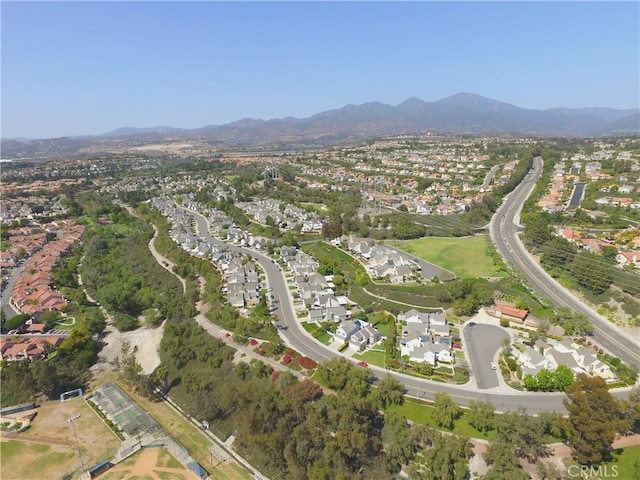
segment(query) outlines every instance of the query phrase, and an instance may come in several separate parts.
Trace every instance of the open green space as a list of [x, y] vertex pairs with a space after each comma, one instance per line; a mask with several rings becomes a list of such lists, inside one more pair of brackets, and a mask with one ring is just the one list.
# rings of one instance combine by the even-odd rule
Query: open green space
[[614, 449], [612, 452], [612, 461], [602, 463], [602, 472], [607, 471], [613, 475], [613, 471], [617, 471], [617, 478], [624, 479], [628, 479], [639, 478], [638, 475], [640, 471], [640, 445], [636, 445], [619, 449]]
[[433, 407], [421, 401], [405, 397], [405, 402], [401, 405], [394, 405], [389, 407], [386, 411], [393, 411], [401, 415], [410, 421], [417, 423], [426, 424], [438, 430], [448, 431], [473, 438], [491, 439], [495, 436], [496, 432], [495, 430], [485, 433], [479, 431], [469, 424], [464, 414], [455, 421], [453, 430], [448, 430], [444, 429], [436, 424], [433, 415]]
[[301, 322], [301, 324], [305, 330], [309, 333], [318, 341], [326, 345], [332, 344], [333, 340], [333, 336], [329, 333], [323, 328], [311, 322]]
[[[2, 458], [1, 477], [6, 480], [27, 478], [24, 474], [39, 472], [42, 478], [60, 477], [72, 470], [79, 467], [79, 461], [76, 452], [66, 447], [23, 442], [18, 440], [0, 441], [0, 457]], [[47, 477], [43, 475], [52, 475], [52, 477]]]
[[384, 241], [388, 245], [393, 246], [452, 272], [461, 278], [494, 277], [501, 277], [505, 276], [504, 272], [499, 271], [487, 253], [489, 239], [485, 234], [459, 238], [450, 238], [428, 237], [413, 240], [401, 241]]
[[367, 350], [361, 353], [357, 353], [353, 355], [353, 358], [359, 360], [364, 361], [372, 365], [381, 366], [379, 367], [384, 367], [385, 363], [385, 351], [377, 351]]
[[[354, 258], [347, 253], [333, 246], [323, 242], [304, 244], [304, 250], [320, 262], [327, 261], [332, 261], [338, 264], [349, 286], [348, 298], [364, 309], [383, 310], [407, 310], [414, 307], [432, 310], [450, 306], [450, 304], [445, 304], [437, 299], [438, 291], [447, 288], [445, 284], [433, 285], [426, 289], [424, 285], [403, 285], [373, 284], [367, 275], [363, 266]], [[379, 298], [372, 295], [377, 295], [385, 298]]]

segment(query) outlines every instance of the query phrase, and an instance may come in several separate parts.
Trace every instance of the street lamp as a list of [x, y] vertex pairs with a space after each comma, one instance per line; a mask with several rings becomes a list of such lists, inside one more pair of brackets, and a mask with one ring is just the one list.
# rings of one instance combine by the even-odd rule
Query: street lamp
[[84, 471], [84, 465], [82, 457], [76, 428], [75, 425], [75, 421], [79, 419], [80, 418], [80, 414], [76, 414], [68, 419], [68, 422], [72, 424], [75, 436], [77, 448], [81, 466], [82, 471]]

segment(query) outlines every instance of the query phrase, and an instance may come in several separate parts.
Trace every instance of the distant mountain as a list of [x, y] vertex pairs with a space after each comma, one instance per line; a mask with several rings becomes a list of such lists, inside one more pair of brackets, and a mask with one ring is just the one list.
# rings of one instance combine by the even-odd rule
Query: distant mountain
[[410, 98], [396, 106], [373, 102], [357, 105], [347, 105], [341, 108], [327, 111], [302, 119], [291, 117], [268, 120], [244, 119], [223, 125], [210, 125], [194, 129], [183, 129], [166, 126], [147, 128], [124, 127], [105, 134], [91, 137], [53, 139], [24, 142], [2, 141], [2, 157], [65, 154], [77, 149], [117, 142], [128, 145], [179, 139], [194, 139], [203, 140], [215, 145], [234, 147], [287, 145], [333, 145], [359, 141], [376, 136], [429, 131], [445, 133], [521, 134], [544, 136], [564, 136], [573, 137], [640, 134], [639, 109], [583, 108], [579, 109], [555, 108], [544, 110], [526, 109], [470, 93], [461, 93], [433, 102], [426, 102], [417, 98]]
[[146, 128], [126, 127], [122, 127], [107, 133], [98, 136], [107, 137], [116, 137], [133, 135], [148, 134], [152, 133], [163, 134], [170, 134], [184, 132], [188, 130], [184, 129], [176, 128], [168, 126], [155, 126], [157, 127]]
[[625, 136], [637, 134], [640, 130], [640, 112], [637, 112], [617, 120], [615, 120], [598, 129], [593, 131], [589, 136], [593, 136], [597, 137], [604, 136]]

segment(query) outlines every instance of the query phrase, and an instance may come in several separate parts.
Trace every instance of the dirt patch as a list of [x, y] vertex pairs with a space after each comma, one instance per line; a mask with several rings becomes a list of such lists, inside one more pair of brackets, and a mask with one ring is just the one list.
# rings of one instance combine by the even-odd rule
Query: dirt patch
[[128, 480], [136, 478], [142, 478], [156, 480], [165, 480], [168, 478], [175, 480], [190, 480], [194, 477], [189, 471], [183, 468], [166, 466], [167, 460], [159, 457], [164, 451], [159, 448], [148, 448], [143, 450], [127, 461], [127, 464], [118, 465], [96, 478], [102, 480]]
[[164, 321], [161, 326], [150, 330], [147, 336], [143, 340], [138, 347], [136, 355], [136, 360], [141, 366], [144, 374], [149, 375], [160, 365], [159, 347], [162, 339], [165, 322]]

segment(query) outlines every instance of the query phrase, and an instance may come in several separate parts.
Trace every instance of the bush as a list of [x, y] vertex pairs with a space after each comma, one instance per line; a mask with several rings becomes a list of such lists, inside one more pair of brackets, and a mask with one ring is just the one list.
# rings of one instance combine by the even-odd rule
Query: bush
[[31, 317], [26, 314], [20, 314], [5, 321], [4, 326], [4, 330], [8, 331], [11, 330], [17, 329], [23, 325], [24, 325], [26, 321]]
[[314, 360], [308, 357], [304, 356], [305, 357], [299, 357], [297, 361], [298, 365], [308, 370], [316, 368], [317, 364]]
[[286, 354], [283, 358], [282, 360], [285, 365], [287, 365], [291, 363], [292, 359], [292, 357], [288, 354]]
[[503, 327], [509, 327], [510, 322], [509, 319], [503, 318], [501, 318], [500, 321], [500, 326]]

